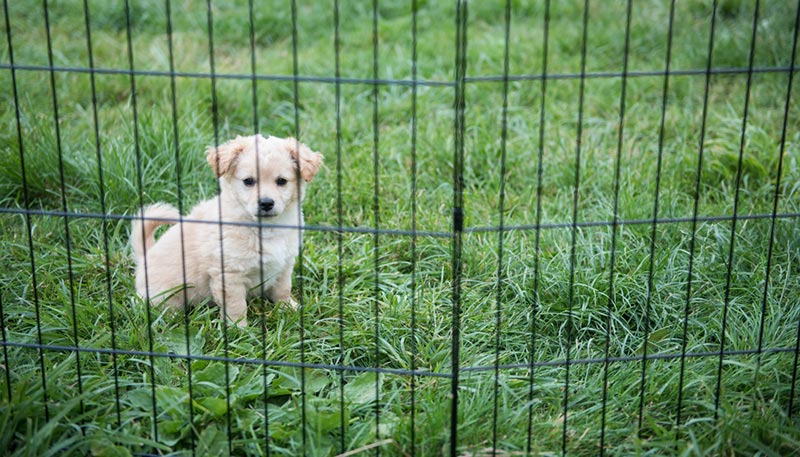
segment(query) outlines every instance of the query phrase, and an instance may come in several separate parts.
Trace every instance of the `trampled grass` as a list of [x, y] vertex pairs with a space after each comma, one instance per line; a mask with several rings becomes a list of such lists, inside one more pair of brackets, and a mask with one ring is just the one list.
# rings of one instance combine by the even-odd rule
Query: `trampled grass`
[[[417, 1], [417, 85], [413, 86], [412, 2], [379, 1], [376, 16], [368, 2], [342, 2], [336, 17], [333, 2], [297, 2], [296, 70], [293, 64], [293, 18], [290, 2], [254, 1], [255, 95], [251, 75], [251, 21], [247, 2], [212, 2], [215, 84], [210, 78], [208, 11], [205, 1], [129, 1], [88, 1], [92, 73], [84, 1], [46, 1], [54, 72], [51, 79], [45, 13], [41, 2], [5, 1], [0, 52], [0, 218], [3, 349], [0, 388], [0, 447], [5, 455], [247, 454], [332, 455], [352, 449], [394, 455], [449, 453], [453, 322], [452, 244], [456, 12], [454, 2]], [[756, 1], [718, 1], [708, 92], [705, 87], [712, 2], [687, 1], [676, 4], [663, 134], [661, 126], [670, 2], [633, 1], [623, 120], [620, 124], [626, 1], [589, 2], [584, 81], [581, 74], [584, 2], [551, 2], [549, 13], [546, 86], [542, 89], [545, 1], [511, 1], [508, 104], [504, 105], [504, 2], [471, 2], [467, 24], [463, 239], [457, 444], [459, 454], [597, 454], [602, 449], [614, 454], [791, 454], [800, 451], [795, 380], [800, 302], [800, 179], [797, 84], [788, 87], [798, 6], [760, 1], [748, 98], [748, 68]], [[247, 330], [224, 327], [213, 303], [177, 315], [146, 308], [134, 293], [128, 219], [144, 204], [161, 200], [188, 208], [217, 191], [203, 154], [207, 145], [255, 132], [299, 138], [326, 156], [324, 168], [308, 189], [302, 269], [296, 270], [294, 295], [304, 304], [301, 314], [254, 299]], [[339, 21], [341, 85], [336, 85], [335, 18]], [[174, 111], [171, 85], [170, 38], [175, 73]], [[136, 72], [132, 91], [127, 35]], [[660, 222], [652, 229], [656, 195]]]

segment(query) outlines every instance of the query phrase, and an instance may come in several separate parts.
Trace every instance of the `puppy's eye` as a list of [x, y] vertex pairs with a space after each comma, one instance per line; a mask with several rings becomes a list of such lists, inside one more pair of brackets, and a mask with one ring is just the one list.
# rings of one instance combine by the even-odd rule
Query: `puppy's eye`
[[279, 186], [284, 186], [288, 183], [287, 179], [281, 177], [276, 179], [276, 184]]
[[251, 187], [255, 185], [256, 184], [256, 180], [253, 178], [246, 178], [243, 180], [243, 184], [248, 187]]

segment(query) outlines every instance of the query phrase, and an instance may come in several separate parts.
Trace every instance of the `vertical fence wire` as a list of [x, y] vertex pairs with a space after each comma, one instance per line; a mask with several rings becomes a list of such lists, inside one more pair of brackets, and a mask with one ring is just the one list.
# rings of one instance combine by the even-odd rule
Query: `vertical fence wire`
[[[228, 455], [233, 453], [233, 443], [231, 416], [230, 384], [231, 384], [228, 328], [229, 324], [228, 313], [228, 292], [226, 288], [224, 237], [224, 226], [222, 202], [219, 198], [217, 208], [219, 216], [217, 223], [219, 236], [220, 258], [220, 279], [222, 316], [223, 344], [225, 383], [225, 415]], [[211, 0], [207, 0], [206, 4], [207, 10], [207, 26], [209, 61], [209, 72], [212, 120], [214, 135], [214, 147], [217, 152], [220, 145], [218, 104], [217, 93], [217, 81], [215, 63], [213, 15]], [[215, 156], [217, 170], [219, 170], [220, 159], [218, 151]], [[217, 194], [221, 190], [217, 179]]]
[[606, 329], [603, 371], [603, 378], [601, 424], [600, 444], [599, 449], [600, 455], [604, 455], [606, 446], [606, 439], [609, 361], [612, 329], [612, 314], [615, 308], [615, 298], [614, 284], [619, 214], [620, 179], [626, 108], [627, 82], [629, 55], [631, 20], [632, 0], [628, 0], [626, 8], [625, 31], [619, 110], [617, 145], [613, 183], [613, 212], [611, 228], [611, 241], [609, 267], [609, 282], [605, 325]]
[[[248, 0], [248, 8], [250, 51], [251, 83], [252, 122], [254, 135], [259, 135], [260, 130], [257, 88], [258, 90], [256, 60], [254, 1]], [[261, 367], [263, 393], [262, 397], [264, 404], [263, 410], [264, 420], [264, 452], [267, 456], [271, 455], [269, 432], [270, 428], [269, 409], [269, 395], [268, 368], [266, 364]], [[259, 286], [261, 310], [260, 335], [261, 342], [262, 358], [267, 360], [266, 304], [264, 282], [265, 284], [263, 263], [259, 263]], [[256, 170], [260, 170], [259, 142], [257, 138], [254, 142], [256, 162]], [[263, 230], [263, 225], [258, 223], [258, 239], [262, 240]], [[263, 244], [260, 240], [258, 245], [259, 258], [263, 258]], [[259, 196], [262, 184], [260, 179], [256, 179], [256, 191]]]
[[[297, 257], [297, 284], [299, 300], [300, 322], [300, 378], [301, 384], [302, 446], [303, 456], [308, 453], [308, 437], [307, 426], [308, 414], [307, 410], [308, 404], [306, 386], [307, 388], [306, 369], [306, 353], [304, 283], [304, 251], [302, 239], [303, 232], [301, 202], [298, 198], [297, 205], [297, 231], [299, 250]], [[299, 71], [298, 48], [298, 20], [296, 0], [291, 1], [292, 49], [292, 87], [294, 107], [293, 116], [295, 139], [295, 148], [299, 158], [301, 132], [299, 112]], [[301, 183], [299, 159], [295, 178], [297, 185], [297, 191], [299, 196]]]
[[579, 94], [576, 139], [575, 164], [572, 205], [570, 255], [568, 291], [567, 316], [564, 346], [566, 350], [565, 359], [565, 374], [563, 404], [562, 443], [562, 455], [566, 455], [568, 435], [568, 421], [571, 351], [574, 335], [574, 328], [573, 315], [577, 242], [579, 197], [580, 193], [580, 175], [585, 89], [588, 29], [589, 17], [589, 0], [584, 0], [582, 25], [580, 77], [579, 82]]
[[456, 31], [454, 81], [454, 142], [453, 165], [453, 212], [451, 254], [452, 296], [451, 377], [450, 450], [451, 457], [457, 455], [460, 354], [460, 341], [462, 276], [463, 272], [462, 253], [463, 220], [464, 216], [463, 198], [464, 146], [466, 97], [465, 90], [467, 31], [467, 0], [456, 0]]
[[498, 446], [498, 433], [497, 428], [499, 404], [500, 378], [500, 347], [502, 323], [503, 283], [503, 258], [505, 230], [504, 231], [506, 161], [507, 153], [508, 123], [509, 49], [511, 18], [511, 0], [506, 0], [504, 11], [504, 44], [503, 67], [501, 120], [501, 132], [500, 183], [498, 217], [497, 262], [495, 308], [495, 334], [494, 343], [495, 347], [493, 412], [492, 421], [492, 452], [496, 453]]
[[[794, 24], [794, 32], [791, 56], [791, 64], [788, 73], [787, 93], [784, 108], [777, 173], [771, 219], [767, 269], [765, 277], [758, 345], [758, 361], [757, 370], [760, 366], [763, 340], [764, 316], [766, 308], [767, 292], [774, 239], [780, 189], [782, 168], [787, 136], [787, 128], [790, 110], [790, 103], [795, 73], [795, 67], [798, 39], [798, 32], [800, 28], [800, 0], [796, 6], [796, 14]], [[790, 419], [794, 414], [794, 404], [798, 366], [798, 358], [800, 354], [800, 318], [798, 318], [797, 334], [794, 349], [794, 358], [792, 367], [791, 384], [786, 414]]]
[[684, 383], [688, 336], [688, 327], [690, 310], [694, 264], [701, 182], [708, 110], [710, 83], [712, 75], [713, 54], [718, 2], [714, 0], [713, 4], [708, 46], [702, 114], [698, 158], [695, 179], [693, 209], [691, 223], [691, 233], [689, 251], [689, 260], [686, 285], [686, 297], [683, 316], [683, 326], [681, 342], [680, 365], [678, 387], [678, 395], [676, 407], [676, 418], [675, 437], [676, 445], [680, 440], [682, 421], [682, 415]]
[[[178, 122], [177, 94], [175, 71], [171, 0], [165, 0], [165, 15], [170, 77], [169, 76], [173, 140], [172, 144], [174, 153], [178, 211], [178, 224], [180, 235], [181, 271], [183, 283], [187, 283], [183, 214], [184, 213], [183, 178], [180, 155], [180, 140]], [[190, 450], [193, 457], [196, 453], [194, 409], [194, 394], [192, 361], [191, 356], [190, 313], [188, 304], [184, 309], [183, 315], [184, 319], [186, 359], [187, 373], [188, 406]], [[184, 303], [189, 304], [188, 288], [183, 287], [181, 291]]]
[[11, 366], [9, 362], [8, 351], [8, 341], [6, 331], [5, 311], [3, 304], [3, 290], [0, 290], [0, 328], [3, 346], [3, 353], [4, 373], [6, 388], [6, 393], [8, 404], [11, 404], [12, 400], [11, 380], [10, 376]]
[[537, 322], [540, 296], [539, 292], [540, 280], [540, 262], [541, 224], [543, 180], [543, 164], [546, 117], [546, 106], [550, 19], [550, 0], [545, 0], [545, 11], [543, 21], [542, 65], [540, 85], [540, 95], [538, 141], [536, 192], [535, 236], [534, 247], [533, 299], [531, 308], [530, 329], [528, 396], [528, 415], [526, 449], [529, 455], [532, 451], [533, 405], [534, 398], [536, 341]]
[[714, 402], [714, 421], [718, 420], [720, 399], [722, 387], [723, 368], [728, 312], [730, 304], [730, 295], [731, 279], [733, 268], [737, 221], [738, 217], [739, 196], [742, 176], [742, 167], [746, 138], [746, 134], [752, 82], [756, 40], [758, 24], [760, 0], [756, 0], [753, 20], [744, 104], [741, 128], [734, 195], [733, 207], [725, 284], [721, 328], [719, 338], [720, 339], [718, 360], [717, 375]]
[[[372, 76], [374, 80], [372, 87], [372, 106], [373, 110], [372, 117], [373, 149], [373, 177], [374, 181], [373, 194], [373, 219], [374, 233], [373, 238], [374, 276], [373, 304], [374, 310], [374, 336], [375, 346], [374, 350], [375, 368], [380, 368], [381, 362], [380, 339], [380, 215], [380, 186], [379, 169], [380, 165], [379, 144], [379, 86], [378, 82], [379, 74], [379, 32], [378, 23], [379, 19], [378, 6], [378, 0], [373, 0], [372, 5]], [[380, 375], [376, 372], [375, 381], [375, 402], [374, 406], [375, 424], [375, 440], [380, 441], [380, 410], [381, 406], [380, 389]], [[380, 455], [380, 447], [376, 447], [376, 455]]]
[[[308, 453], [308, 433], [307, 429], [308, 411], [306, 368], [306, 353], [304, 283], [305, 270], [304, 265], [304, 251], [302, 239], [303, 234], [301, 202], [298, 198], [297, 205], [297, 217], [296, 224], [299, 248], [297, 259], [297, 284], [299, 300], [300, 324], [300, 376], [301, 386], [302, 446], [303, 456]], [[292, 0], [291, 5], [292, 45], [292, 89], [294, 106], [293, 111], [293, 120], [295, 139], [294, 147], [299, 157], [300, 151], [300, 142], [301, 132], [299, 110], [300, 97], [299, 92], [298, 28], [298, 17], [296, 0]], [[299, 196], [301, 183], [299, 159], [295, 177], [297, 185], [297, 191]]]
[[655, 263], [659, 209], [659, 204], [661, 185], [661, 175], [663, 159], [666, 117], [666, 109], [668, 102], [672, 48], [675, 7], [675, 0], [671, 0], [670, 5], [667, 36], [666, 41], [665, 70], [662, 88], [660, 122], [658, 139], [652, 220], [650, 227], [650, 240], [647, 279], [647, 287], [644, 313], [644, 329], [641, 364], [641, 372], [637, 431], [638, 438], [643, 438], [643, 429], [645, 394], [647, 386], [646, 377], [650, 335], [652, 300], [654, 289]]
[[[56, 87], [49, 10], [48, 1], [43, 0], [43, 7], [46, 37], [48, 63], [50, 68], [49, 75], [52, 103], [55, 141], [58, 160], [59, 186], [61, 201], [61, 208], [64, 214], [63, 218], [64, 240], [67, 262], [67, 285], [69, 289], [69, 298], [72, 322], [72, 335], [75, 352], [76, 381], [79, 397], [79, 409], [82, 417], [85, 413], [85, 407], [83, 399], [83, 385], [78, 337], [72, 253], [72, 244], [70, 234], [68, 209], [66, 197], [63, 150], [61, 136], [60, 117], [58, 99]], [[85, 430], [82, 424], [82, 420], [78, 420], [81, 433], [85, 436]]]
[[83, 3], [90, 81], [92, 105], [92, 123], [94, 136], [95, 150], [97, 161], [98, 191], [101, 215], [102, 233], [102, 241], [104, 256], [104, 267], [106, 290], [105, 290], [108, 303], [112, 368], [114, 381], [114, 394], [116, 419], [117, 427], [122, 427], [120, 399], [119, 376], [117, 352], [116, 325], [112, 290], [110, 257], [105, 183], [103, 169], [103, 160], [98, 113], [98, 104], [96, 84], [94, 56], [91, 31], [90, 9], [88, 5], [88, 0], [84, 0]]
[[[335, 94], [336, 132], [336, 198], [337, 230], [336, 234], [337, 244], [337, 281], [338, 295], [337, 299], [338, 311], [338, 328], [339, 348], [338, 359], [341, 364], [345, 364], [344, 331], [344, 266], [343, 262], [344, 254], [344, 239], [343, 235], [344, 221], [344, 213], [342, 195], [342, 134], [341, 111], [341, 60], [340, 53], [341, 49], [340, 24], [340, 9], [338, 0], [334, 0], [334, 9], [333, 13], [334, 21]], [[346, 449], [345, 443], [347, 436], [345, 410], [344, 371], [338, 371], [339, 390], [339, 409], [340, 453], [344, 453]]]
[[[136, 164], [138, 202], [142, 219], [144, 219], [144, 197], [143, 164], [140, 140], [138, 111], [133, 46], [132, 41], [131, 14], [129, 0], [125, 0], [126, 41], [128, 54], [129, 80], [134, 140], [134, 148]], [[147, 246], [144, 229], [141, 231], [142, 245], [144, 249], [143, 258], [145, 285], [145, 300], [148, 347], [148, 355], [152, 412], [152, 425], [154, 442], [159, 443], [158, 414], [156, 391], [154, 341], [152, 326], [153, 322], [151, 310], [151, 298], [149, 294], [149, 286], [147, 262]], [[134, 237], [140, 234], [133, 234]]]
[[49, 405], [42, 333], [40, 305], [33, 238], [33, 225], [31, 221], [31, 207], [25, 161], [20, 104], [13, 48], [8, 6], [8, 0], [3, 0], [6, 34], [11, 76], [17, 138], [17, 144], [19, 148], [20, 172], [21, 177], [27, 240], [34, 304], [39, 365], [41, 375], [43, 408], [46, 422], [50, 421]]
[[410, 338], [410, 350], [411, 354], [410, 365], [410, 424], [409, 429], [411, 446], [410, 453], [412, 457], [416, 455], [416, 379], [415, 372], [417, 368], [416, 362], [418, 357], [416, 341], [417, 321], [417, 279], [416, 275], [417, 265], [417, 136], [417, 79], [418, 75], [417, 60], [417, 17], [418, 5], [417, 0], [411, 0], [412, 16], [412, 47], [411, 70], [412, 74], [411, 95], [411, 143], [410, 147], [411, 161], [411, 245], [410, 256], [411, 278], [410, 291], [411, 295]]

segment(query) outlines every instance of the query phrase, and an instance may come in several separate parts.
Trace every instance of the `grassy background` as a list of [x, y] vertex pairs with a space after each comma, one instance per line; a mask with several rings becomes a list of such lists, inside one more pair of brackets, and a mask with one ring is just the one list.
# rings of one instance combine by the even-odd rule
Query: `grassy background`
[[[48, 1], [53, 65], [82, 71], [56, 71], [52, 90], [43, 10], [40, 2], [10, 1], [0, 40], [0, 247], [0, 297], [5, 342], [0, 380], [0, 447], [5, 455], [172, 453], [218, 455], [232, 449], [235, 454], [329, 455], [392, 439], [380, 447], [385, 454], [444, 454], [450, 438], [450, 380], [445, 377], [317, 368], [301, 371], [282, 362], [451, 373], [451, 240], [437, 235], [452, 230], [452, 193], [455, 8], [452, 2], [418, 1], [418, 79], [448, 84], [418, 86], [413, 127], [411, 85], [377, 86], [378, 128], [373, 130], [373, 85], [355, 82], [340, 85], [340, 127], [337, 131], [336, 85], [313, 79], [299, 83], [296, 126], [293, 83], [280, 77], [256, 82], [256, 124], [251, 80], [220, 77], [211, 91], [209, 44], [206, 3], [194, 0], [172, 1], [176, 109], [173, 113], [165, 4], [154, 0], [130, 1], [130, 34], [136, 75], [135, 110], [129, 70], [125, 2], [89, 0], [93, 65], [108, 71], [94, 74], [97, 113], [95, 118], [83, 2], [75, 0]], [[787, 417], [800, 315], [800, 180], [797, 81], [788, 95], [786, 71], [753, 73], [746, 128], [742, 137], [747, 73], [711, 76], [699, 192], [695, 192], [705, 84], [704, 74], [671, 76], [666, 107], [662, 164], [658, 167], [663, 75], [627, 79], [624, 126], [619, 124], [621, 77], [598, 77], [585, 80], [580, 165], [575, 166], [580, 79], [548, 79], [543, 119], [541, 81], [524, 79], [509, 83], [505, 173], [502, 177], [503, 83], [479, 78], [502, 75], [505, 42], [503, 2], [472, 2], [468, 22], [466, 108], [461, 368], [458, 447], [466, 455], [498, 450], [531, 453], [597, 454], [603, 431], [605, 450], [617, 454], [735, 454], [787, 455], [800, 451], [797, 410]], [[311, 230], [306, 233], [302, 275], [303, 314], [252, 301], [249, 329], [225, 329], [213, 304], [176, 315], [150, 311], [135, 297], [126, 219], [144, 203], [164, 201], [189, 207], [217, 191], [202, 151], [216, 139], [259, 131], [280, 136], [296, 135], [326, 157], [325, 166], [310, 187], [305, 206], [306, 222], [312, 226], [395, 229], [394, 235]], [[306, 77], [335, 77], [333, 4], [299, 1], [297, 12], [297, 74]], [[255, 1], [256, 73], [292, 77], [292, 13], [286, 2]], [[622, 72], [627, 4], [616, 0], [590, 3], [586, 72]], [[378, 6], [378, 78], [412, 79], [411, 2], [385, 1]], [[215, 72], [250, 75], [250, 19], [244, 2], [215, 2], [212, 9]], [[629, 70], [664, 70], [669, 2], [636, 1], [631, 12]], [[373, 79], [373, 11], [367, 2], [340, 2], [341, 77]], [[539, 75], [542, 70], [544, 1], [511, 1], [509, 68], [512, 75]], [[670, 67], [677, 71], [706, 69], [711, 2], [683, 1], [676, 6]], [[726, 0], [719, 3], [712, 61], [713, 68], [747, 68], [755, 2]], [[758, 69], [790, 66], [796, 7], [765, 0], [760, 7], [753, 63]], [[558, 2], [550, 10], [548, 74], [580, 73], [583, 1]], [[584, 225], [574, 231], [574, 277], [571, 282], [573, 186], [579, 171], [578, 222], [613, 221], [616, 164], [619, 168], [618, 217], [622, 220], [651, 220], [659, 172], [659, 217], [680, 220], [657, 225], [653, 262], [653, 290], [648, 302], [651, 235], [650, 224], [606, 225]], [[774, 235], [770, 218], [738, 220], [733, 234], [729, 218], [691, 224], [695, 201], [700, 217], [772, 213], [787, 95], [791, 97], [777, 208]], [[567, 386], [565, 360], [604, 358], [606, 352], [625, 361], [571, 364]], [[14, 100], [6, 22], [10, 25], [19, 98]], [[224, 363], [219, 357], [271, 360], [279, 364]], [[83, 352], [35, 348], [37, 344], [87, 348]], [[25, 209], [73, 212], [80, 216], [22, 213]], [[502, 234], [502, 264], [498, 255], [501, 223], [521, 228]], [[565, 444], [562, 440], [565, 389], [569, 399]], [[745, 351], [724, 357], [720, 378], [717, 372], [723, 339], [725, 351]], [[412, 127], [416, 128], [416, 175], [412, 167]], [[551, 228], [535, 231], [539, 198], [541, 222]], [[740, 147], [744, 152], [736, 202]], [[644, 347], [653, 358], [641, 369]], [[722, 334], [728, 272], [726, 329]], [[755, 354], [759, 347], [783, 351]]]

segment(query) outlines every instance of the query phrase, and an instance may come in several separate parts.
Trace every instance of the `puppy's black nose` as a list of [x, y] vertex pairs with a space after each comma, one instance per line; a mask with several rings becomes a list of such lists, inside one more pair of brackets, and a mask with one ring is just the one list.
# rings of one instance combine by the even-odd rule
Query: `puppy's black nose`
[[270, 198], [263, 198], [259, 200], [259, 207], [262, 212], [268, 212], [272, 210], [274, 206], [274, 200]]

